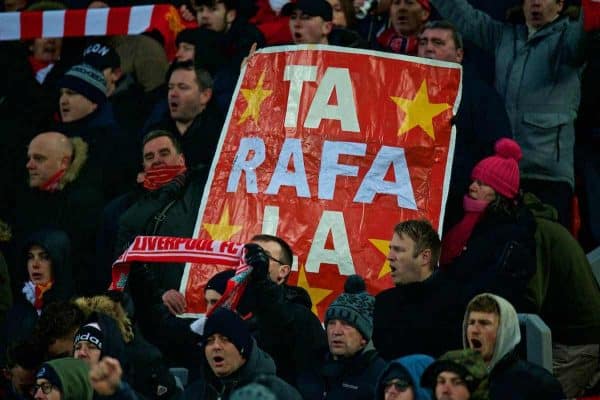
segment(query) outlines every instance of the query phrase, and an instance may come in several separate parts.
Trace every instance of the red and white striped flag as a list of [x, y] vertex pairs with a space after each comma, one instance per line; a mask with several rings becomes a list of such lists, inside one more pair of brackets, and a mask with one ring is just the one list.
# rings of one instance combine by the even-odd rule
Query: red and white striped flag
[[167, 55], [171, 60], [175, 53], [175, 37], [183, 29], [197, 26], [196, 22], [183, 21], [177, 10], [171, 5], [165, 5], [153, 5], [126, 7], [41, 11], [10, 12], [0, 13], [0, 41], [29, 39], [92, 36], [133, 35], [154, 30], [158, 30], [164, 38]]

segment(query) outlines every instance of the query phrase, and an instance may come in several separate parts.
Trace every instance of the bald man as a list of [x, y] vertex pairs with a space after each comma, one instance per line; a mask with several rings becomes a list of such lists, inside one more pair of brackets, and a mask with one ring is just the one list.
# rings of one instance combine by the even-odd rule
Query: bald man
[[63, 134], [56, 132], [46, 132], [38, 135], [30, 142], [27, 153], [28, 161], [26, 165], [29, 177], [29, 187], [42, 189], [46, 186], [59, 183], [63, 177], [67, 169], [71, 164], [73, 156], [73, 143]]
[[[99, 270], [96, 266], [95, 236], [103, 206], [103, 195], [99, 177], [95, 170], [89, 169], [88, 154], [88, 145], [79, 137], [68, 138], [65, 134], [54, 131], [47, 131], [39, 134], [32, 139], [27, 148], [27, 161], [25, 165], [28, 180], [17, 191], [12, 223], [13, 231], [14, 248], [17, 252], [24, 246], [29, 236], [38, 230], [50, 227], [64, 231], [71, 241], [71, 261], [77, 294], [95, 294], [108, 286], [109, 272]], [[22, 283], [22, 278], [18, 277], [19, 271], [12, 271], [11, 276], [11, 284], [14, 276], [16, 287]], [[21, 288], [15, 287], [15, 293], [19, 293]]]

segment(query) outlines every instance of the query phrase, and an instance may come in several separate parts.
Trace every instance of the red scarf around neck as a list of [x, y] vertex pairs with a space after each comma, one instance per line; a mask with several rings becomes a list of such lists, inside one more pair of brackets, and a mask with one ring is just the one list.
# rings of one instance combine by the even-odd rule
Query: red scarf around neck
[[53, 192], [57, 190], [59, 186], [60, 182], [66, 171], [66, 169], [61, 169], [51, 177], [43, 184], [39, 187], [39, 190], [44, 191]]
[[43, 69], [49, 66], [49, 65], [53, 63], [48, 61], [43, 61], [36, 59], [32, 56], [29, 56], [28, 59], [29, 63], [33, 70], [34, 74]]
[[188, 171], [185, 165], [176, 165], [174, 166], [161, 166], [154, 168], [152, 168], [145, 172], [144, 176], [143, 185], [144, 188], [151, 191], [156, 190], [168, 183], [178, 176]]
[[440, 260], [440, 266], [444, 266], [449, 264], [463, 252], [474, 228], [481, 218], [490, 201], [476, 200], [465, 194], [463, 200], [463, 206], [465, 213], [462, 220], [450, 229], [443, 239]]
[[384, 48], [398, 54], [415, 55], [417, 54], [418, 46], [418, 38], [416, 35], [410, 36], [399, 35], [392, 27], [390, 27], [379, 35], [376, 40]]
[[35, 300], [33, 304], [33, 305], [36, 310], [40, 310], [43, 306], [44, 304], [43, 297], [44, 293], [50, 289], [53, 285], [53, 281], [51, 281], [45, 284], [36, 284], [35, 287]]

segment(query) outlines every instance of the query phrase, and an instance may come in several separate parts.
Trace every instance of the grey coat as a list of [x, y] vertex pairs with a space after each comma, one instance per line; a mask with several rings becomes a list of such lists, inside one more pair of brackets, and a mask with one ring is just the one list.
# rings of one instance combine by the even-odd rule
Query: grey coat
[[565, 17], [560, 17], [529, 36], [528, 28], [524, 25], [514, 25], [493, 20], [487, 14], [475, 9], [465, 0], [430, 0], [442, 16], [451, 21], [464, 36], [495, 56], [495, 87], [504, 100], [514, 137], [522, 147], [523, 155], [520, 165], [523, 178], [560, 181], [574, 185], [573, 157], [574, 145], [574, 124], [580, 99], [584, 41], [582, 18], [574, 22]]

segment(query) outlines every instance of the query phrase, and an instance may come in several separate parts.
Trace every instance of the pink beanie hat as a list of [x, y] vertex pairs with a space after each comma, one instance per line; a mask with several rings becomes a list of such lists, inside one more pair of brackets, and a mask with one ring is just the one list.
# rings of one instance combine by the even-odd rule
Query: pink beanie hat
[[497, 141], [494, 147], [496, 155], [485, 158], [476, 165], [472, 171], [471, 178], [475, 180], [479, 180], [493, 188], [497, 192], [506, 197], [512, 199], [516, 197], [520, 186], [519, 161], [522, 157], [521, 147], [513, 139], [503, 138]]

